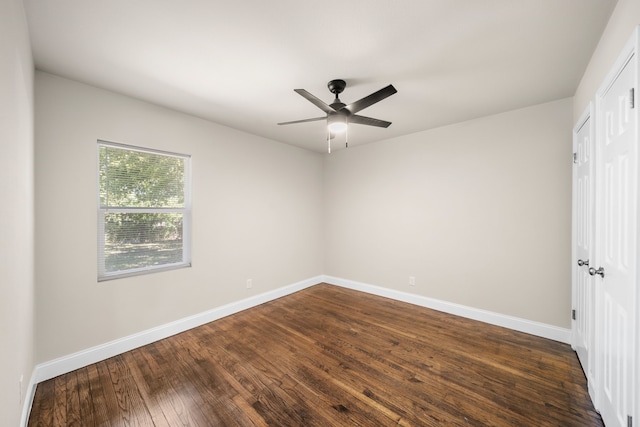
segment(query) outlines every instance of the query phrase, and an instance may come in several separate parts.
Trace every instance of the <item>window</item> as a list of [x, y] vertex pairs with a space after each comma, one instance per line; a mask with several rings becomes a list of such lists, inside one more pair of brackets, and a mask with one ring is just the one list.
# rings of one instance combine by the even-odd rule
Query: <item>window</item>
[[190, 196], [190, 156], [151, 150], [107, 142], [98, 141], [99, 161], [98, 234], [98, 281], [164, 270], [190, 266], [190, 221], [191, 217]]

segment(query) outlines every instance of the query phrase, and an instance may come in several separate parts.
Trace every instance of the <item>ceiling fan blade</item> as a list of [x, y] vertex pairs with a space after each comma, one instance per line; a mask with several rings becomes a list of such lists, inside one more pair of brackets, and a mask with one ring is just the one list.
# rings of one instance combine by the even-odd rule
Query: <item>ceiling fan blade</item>
[[332, 113], [336, 111], [321, 100], [304, 89], [295, 89], [293, 90], [302, 96], [326, 113]]
[[348, 122], [351, 123], [374, 126], [387, 128], [393, 123], [391, 122], [363, 116], [359, 115], [352, 115], [348, 117]]
[[388, 86], [377, 91], [342, 108], [348, 110], [352, 115], [384, 99], [398, 92], [393, 85], [388, 85]]
[[278, 123], [276, 124], [280, 125], [285, 125], [301, 123], [317, 121], [324, 120], [328, 119], [325, 117], [319, 117], [315, 118], [305, 119], [293, 121]]

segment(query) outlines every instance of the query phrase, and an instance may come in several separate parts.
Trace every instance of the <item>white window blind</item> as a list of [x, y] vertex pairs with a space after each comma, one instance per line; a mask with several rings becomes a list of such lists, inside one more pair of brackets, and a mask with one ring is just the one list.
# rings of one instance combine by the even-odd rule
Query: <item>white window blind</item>
[[191, 266], [190, 247], [191, 210], [190, 201], [190, 156], [157, 151], [102, 141], [98, 141], [99, 172], [98, 207], [98, 281], [162, 270]]

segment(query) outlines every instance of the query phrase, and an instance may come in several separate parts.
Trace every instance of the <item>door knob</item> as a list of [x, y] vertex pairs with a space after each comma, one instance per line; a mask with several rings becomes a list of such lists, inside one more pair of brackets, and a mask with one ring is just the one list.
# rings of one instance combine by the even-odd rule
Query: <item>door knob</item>
[[592, 267], [590, 268], [589, 269], [589, 273], [591, 276], [600, 275], [603, 279], [605, 275], [604, 269], [603, 267], [599, 267], [596, 271], [596, 269]]
[[588, 266], [589, 264], [589, 260], [586, 260], [578, 259], [577, 263], [579, 267], [580, 266]]

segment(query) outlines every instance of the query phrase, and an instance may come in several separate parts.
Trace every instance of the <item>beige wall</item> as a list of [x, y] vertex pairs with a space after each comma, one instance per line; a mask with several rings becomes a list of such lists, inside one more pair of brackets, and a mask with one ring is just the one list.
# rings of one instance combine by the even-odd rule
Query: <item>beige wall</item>
[[[325, 273], [331, 275], [566, 328], [570, 327], [571, 278], [570, 273], [571, 205], [571, 98], [558, 101], [336, 152], [325, 159]], [[408, 276], [415, 276], [416, 287], [408, 286]]]
[[[207, 121], [41, 72], [36, 72], [35, 180], [36, 206], [37, 362], [43, 362], [293, 283], [323, 273], [321, 238], [322, 160], [321, 155], [233, 130]], [[101, 139], [188, 154], [192, 155], [193, 207], [193, 267], [166, 272], [97, 283], [96, 188], [97, 139]], [[253, 278], [253, 289], [246, 289], [246, 281]]]
[[[0, 171], [0, 262], [0, 426], [19, 426], [23, 398], [33, 370], [33, 214], [33, 65], [22, 1], [18, 0], [0, 1], [0, 158], [3, 162]], [[24, 375], [23, 389], [19, 389], [20, 375]]]
[[630, 38], [635, 27], [640, 24], [640, 0], [618, 0], [617, 4], [587, 67], [574, 97], [573, 117], [575, 122], [585, 110], [589, 102], [593, 100], [598, 89], [626, 43]]

